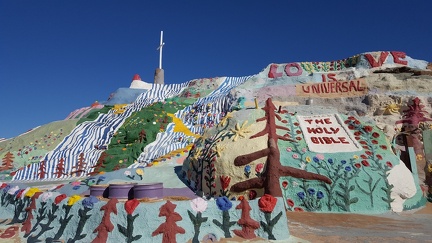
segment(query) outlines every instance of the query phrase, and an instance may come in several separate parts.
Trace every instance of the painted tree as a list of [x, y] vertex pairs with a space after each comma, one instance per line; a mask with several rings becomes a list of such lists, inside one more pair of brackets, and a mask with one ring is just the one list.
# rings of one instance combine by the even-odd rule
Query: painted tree
[[8, 152], [7, 152], [2, 160], [2, 166], [0, 168], [1, 171], [6, 170], [8, 170], [13, 169], [13, 165], [14, 157], [12, 153]]
[[58, 163], [56, 167], [56, 172], [55, 170], [54, 174], [57, 178], [61, 178], [64, 174], [65, 176], [65, 162], [64, 158], [61, 158]]
[[78, 176], [82, 176], [84, 174], [87, 163], [85, 162], [84, 153], [80, 153], [79, 156], [78, 162], [75, 166], [71, 167], [76, 170], [72, 171], [72, 173], [74, 173]]
[[46, 161], [41, 161], [40, 163], [38, 175], [39, 179], [44, 179], [46, 175]]
[[106, 151], [102, 152], [98, 160], [95, 165], [90, 168], [93, 168], [94, 170], [88, 174], [91, 176], [93, 176], [98, 174], [103, 171], [101, 170], [106, 167], [105, 165], [106, 161], [106, 157], [108, 156], [106, 152], [104, 152]]
[[174, 211], [176, 207], [176, 205], [172, 203], [168, 200], [165, 204], [161, 206], [159, 216], [160, 217], [166, 216], [166, 221], [160, 225], [158, 227], [155, 231], [151, 232], [153, 237], [159, 234], [162, 234], [162, 243], [178, 242], [176, 240], [176, 234], [184, 234], [186, 230], [176, 224], [177, 221], [181, 221], [182, 219], [181, 215]]
[[[420, 130], [419, 126], [420, 124], [428, 121], [432, 121], [432, 119], [427, 117], [426, 116], [427, 111], [424, 110], [424, 105], [420, 104], [421, 100], [417, 97], [415, 97], [407, 109], [403, 110], [403, 114], [402, 119], [397, 121], [396, 124], [402, 124], [402, 129], [401, 129], [403, 136], [403, 142], [406, 147], [408, 146], [408, 141], [412, 142], [412, 146], [414, 150], [416, 156], [422, 163], [425, 155], [422, 140], [421, 128]], [[401, 159], [406, 163], [407, 167], [411, 169], [411, 164], [406, 162], [409, 162], [409, 156], [406, 151], [401, 151]], [[430, 173], [426, 173], [426, 181], [430, 181], [428, 186], [432, 186], [432, 181]]]
[[265, 116], [256, 120], [257, 122], [266, 121], [266, 127], [261, 131], [250, 137], [250, 139], [256, 138], [268, 134], [268, 147], [258, 151], [236, 157], [234, 161], [234, 166], [241, 166], [246, 165], [262, 157], [267, 157], [265, 165], [265, 169], [259, 177], [254, 178], [234, 184], [230, 189], [233, 192], [242, 192], [254, 188], [264, 188], [264, 194], [268, 194], [277, 197], [282, 197], [282, 192], [280, 187], [279, 178], [282, 176], [289, 176], [297, 178], [301, 178], [311, 180], [319, 180], [329, 184], [333, 183], [328, 177], [303, 170], [287, 166], [282, 166], [280, 162], [280, 152], [277, 143], [278, 139], [286, 141], [293, 141], [289, 138], [277, 135], [276, 130], [279, 129], [288, 130], [287, 127], [276, 125], [276, 119], [281, 120], [281, 117], [275, 112], [276, 108], [270, 98], [266, 100], [266, 104], [263, 109], [265, 112]]

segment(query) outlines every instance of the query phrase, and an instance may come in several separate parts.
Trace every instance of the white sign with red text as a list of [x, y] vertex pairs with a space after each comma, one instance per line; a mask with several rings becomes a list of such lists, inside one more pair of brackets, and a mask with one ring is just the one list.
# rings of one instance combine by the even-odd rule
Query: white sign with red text
[[362, 150], [361, 146], [355, 139], [352, 133], [337, 114], [328, 114], [326, 115], [300, 116], [296, 116], [308, 147], [310, 151], [320, 153], [352, 152], [358, 151]]

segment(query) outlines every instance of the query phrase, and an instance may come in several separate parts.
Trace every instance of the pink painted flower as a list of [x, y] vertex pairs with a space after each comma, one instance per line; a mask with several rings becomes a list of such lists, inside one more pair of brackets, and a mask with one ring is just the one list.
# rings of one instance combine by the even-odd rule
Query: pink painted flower
[[200, 197], [198, 197], [190, 201], [190, 205], [192, 209], [196, 212], [202, 212], [206, 210], [208, 203], [207, 201]]
[[291, 152], [292, 150], [291, 146], [290, 148], [289, 146], [286, 150], [287, 152]]
[[324, 160], [324, 158], [325, 158], [323, 154], [316, 154], [316, 157], [320, 160]]
[[291, 156], [295, 159], [298, 159], [299, 157], [299, 155], [295, 153]]
[[82, 183], [79, 181], [75, 181], [70, 184], [73, 186], [78, 186]]

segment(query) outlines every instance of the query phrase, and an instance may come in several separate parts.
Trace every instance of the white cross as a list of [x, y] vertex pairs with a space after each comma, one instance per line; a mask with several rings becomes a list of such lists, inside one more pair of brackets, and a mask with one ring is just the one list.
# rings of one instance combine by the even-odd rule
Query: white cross
[[159, 69], [162, 69], [162, 49], [165, 44], [163, 41], [163, 31], [161, 31], [160, 44], [157, 49], [157, 51], [158, 49], [160, 53], [159, 60]]

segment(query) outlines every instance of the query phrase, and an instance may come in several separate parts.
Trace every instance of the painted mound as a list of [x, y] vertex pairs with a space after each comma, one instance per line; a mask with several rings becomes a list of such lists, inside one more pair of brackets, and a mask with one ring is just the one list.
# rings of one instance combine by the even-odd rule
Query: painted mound
[[[8, 140], [0, 142], [1, 172], [5, 181], [0, 196], [5, 227], [9, 237], [31, 240], [78, 240], [100, 242], [106, 237], [121, 240], [166, 242], [167, 237], [180, 241], [227, 238], [227, 235], [247, 238], [290, 239], [282, 211], [344, 212], [375, 213], [407, 210], [421, 207], [425, 204], [432, 166], [427, 163], [432, 139], [429, 126], [431, 108], [428, 104], [431, 99], [431, 72], [426, 61], [416, 60], [400, 52], [371, 52], [332, 62], [297, 62], [285, 64], [271, 64], [254, 76], [199, 79], [180, 84], [164, 85], [152, 84], [151, 89], [134, 92], [132, 100], [128, 91], [126, 103], [114, 102], [104, 106], [79, 109], [69, 116], [80, 120], [65, 120], [72, 124], [43, 155], [27, 148], [25, 156], [38, 158], [27, 162], [16, 158], [22, 155], [22, 148], [34, 144], [35, 133], [47, 125], [26, 133], [33, 138], [17, 137], [23, 141], [14, 145]], [[144, 210], [131, 195], [115, 203], [116, 196], [90, 196], [95, 186], [132, 185], [145, 185], [163, 183], [152, 212]], [[202, 196], [209, 206], [200, 212], [194, 209]], [[164, 222], [176, 228], [175, 232], [156, 231]], [[216, 202], [222, 200], [233, 204], [227, 213]], [[195, 200], [177, 203], [172, 197]], [[133, 224], [148, 225], [146, 230], [134, 228]], [[272, 209], [261, 210], [263, 204], [276, 206]], [[64, 216], [55, 218], [53, 212], [57, 210]], [[155, 219], [160, 216], [161, 220], [149, 223], [148, 218]], [[122, 92], [117, 92], [118, 100], [122, 100]], [[92, 225], [103, 225], [98, 231]], [[115, 224], [106, 223], [112, 218]]]

